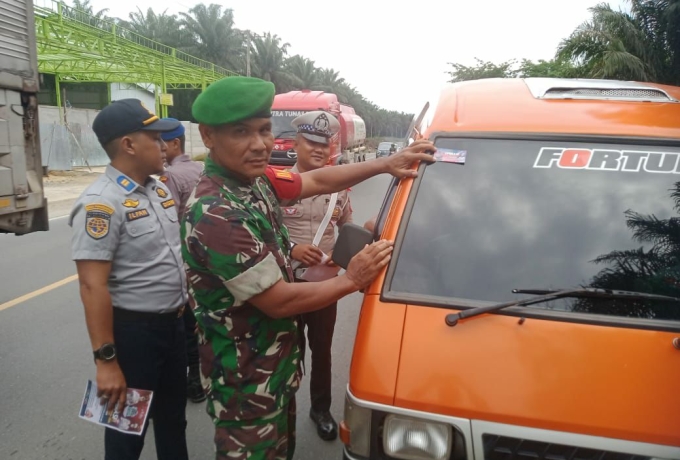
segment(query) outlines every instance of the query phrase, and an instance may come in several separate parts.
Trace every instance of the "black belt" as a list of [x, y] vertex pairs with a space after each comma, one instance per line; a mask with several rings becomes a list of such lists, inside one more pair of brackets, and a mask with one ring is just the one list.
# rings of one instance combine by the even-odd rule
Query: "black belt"
[[160, 313], [154, 312], [146, 312], [130, 310], [113, 306], [113, 314], [114, 320], [129, 321], [172, 321], [177, 319], [183, 315], [184, 310], [184, 306], [169, 312]]

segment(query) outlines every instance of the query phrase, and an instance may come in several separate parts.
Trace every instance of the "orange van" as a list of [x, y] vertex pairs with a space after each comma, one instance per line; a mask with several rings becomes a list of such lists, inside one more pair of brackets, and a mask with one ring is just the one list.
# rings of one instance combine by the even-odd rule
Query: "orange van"
[[380, 210], [373, 237], [396, 241], [391, 263], [365, 292], [352, 358], [341, 432], [345, 459], [470, 460], [680, 460], [680, 88], [646, 83], [594, 80], [531, 79], [489, 79], [449, 85], [414, 121], [412, 132], [435, 142], [437, 163], [417, 165], [418, 178], [392, 181]]

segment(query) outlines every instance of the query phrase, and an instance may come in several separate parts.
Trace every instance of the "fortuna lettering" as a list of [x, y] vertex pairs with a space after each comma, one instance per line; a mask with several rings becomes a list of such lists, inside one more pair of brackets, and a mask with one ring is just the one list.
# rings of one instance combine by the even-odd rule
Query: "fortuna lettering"
[[601, 149], [559, 148], [542, 148], [539, 152], [533, 167], [538, 168], [584, 169], [593, 170], [629, 172], [638, 172], [643, 171], [651, 173], [680, 174], [680, 153], [668, 152]]

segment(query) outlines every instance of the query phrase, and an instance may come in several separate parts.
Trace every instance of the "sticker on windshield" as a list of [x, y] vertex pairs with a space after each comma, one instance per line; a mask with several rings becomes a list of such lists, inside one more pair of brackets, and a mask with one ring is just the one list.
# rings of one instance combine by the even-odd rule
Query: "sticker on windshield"
[[435, 161], [449, 162], [450, 163], [465, 164], [466, 156], [466, 150], [457, 150], [451, 149], [437, 148], [434, 154]]
[[543, 147], [539, 152], [533, 167], [538, 168], [583, 169], [605, 171], [637, 172], [644, 171], [652, 173], [680, 174], [680, 153], [651, 151], [618, 150], [612, 149], [555, 148], [549, 148]]

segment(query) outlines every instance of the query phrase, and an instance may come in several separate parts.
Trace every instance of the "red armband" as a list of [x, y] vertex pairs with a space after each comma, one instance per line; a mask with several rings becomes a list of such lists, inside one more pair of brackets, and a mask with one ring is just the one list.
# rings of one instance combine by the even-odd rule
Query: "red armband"
[[265, 174], [278, 198], [281, 201], [289, 201], [296, 200], [300, 195], [302, 188], [302, 181], [300, 175], [287, 169], [281, 169], [270, 166], [266, 169]]

